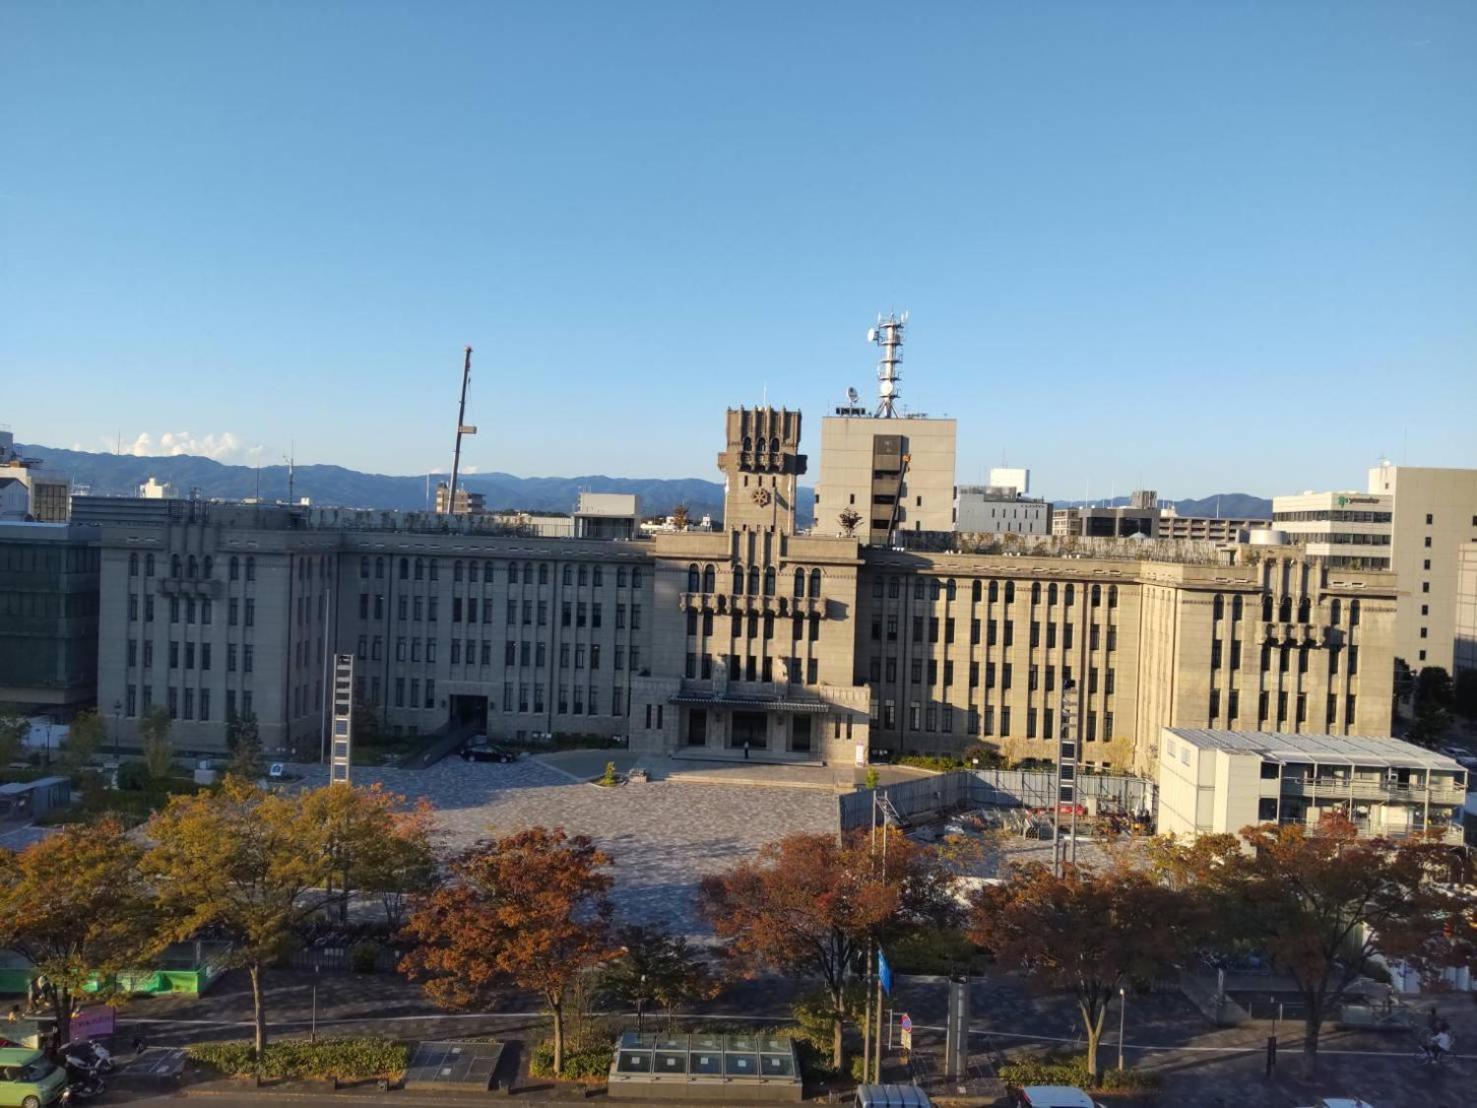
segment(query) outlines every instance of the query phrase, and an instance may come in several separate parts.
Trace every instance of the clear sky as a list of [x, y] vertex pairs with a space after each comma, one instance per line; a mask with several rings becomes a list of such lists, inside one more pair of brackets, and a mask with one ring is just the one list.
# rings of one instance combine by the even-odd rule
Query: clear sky
[[853, 386], [872, 397], [876, 351], [863, 338], [877, 311], [912, 311], [902, 397], [913, 408], [960, 419], [959, 481], [973, 481], [1002, 459], [1034, 468], [1036, 491], [1063, 498], [1150, 486], [1170, 496], [1357, 486], [1381, 453], [1416, 464], [1477, 467], [1477, 4], [1400, 2], [826, 3], [68, 2], [0, 3], [0, 417], [25, 443], [213, 453], [231, 462], [282, 456], [398, 474], [448, 466], [463, 344], [475, 346], [468, 461], [484, 472], [714, 477], [724, 406], [767, 400], [804, 410], [815, 476], [819, 418]]

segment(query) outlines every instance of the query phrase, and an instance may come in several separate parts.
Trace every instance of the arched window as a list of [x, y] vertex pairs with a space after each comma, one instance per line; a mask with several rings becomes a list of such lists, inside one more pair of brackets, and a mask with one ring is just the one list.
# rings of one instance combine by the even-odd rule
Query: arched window
[[1004, 598], [1006, 603], [1008, 604], [1014, 601], [1015, 593], [1015, 585], [1014, 581], [1008, 581], [1005, 583]]
[[1261, 619], [1266, 622], [1271, 622], [1273, 619], [1273, 599], [1270, 594], [1264, 594], [1262, 598], [1262, 604]]
[[399, 580], [408, 580], [410, 567], [409, 559], [402, 556], [399, 560]]
[[385, 572], [385, 560], [383, 556], [378, 556], [375, 560], [375, 579], [383, 579]]
[[1069, 583], [1064, 586], [1064, 606], [1069, 608], [1074, 604], [1075, 592], [1075, 588], [1073, 584]]
[[637, 589], [642, 587], [642, 571], [640, 566], [632, 567], [631, 574], [631, 588]]
[[145, 554], [145, 576], [151, 578], [155, 575], [155, 559], [152, 551]]
[[748, 572], [748, 594], [756, 596], [760, 594], [760, 572], [758, 566], [750, 566]]
[[1331, 600], [1330, 609], [1330, 623], [1334, 626], [1338, 626], [1340, 621], [1341, 613], [1341, 602], [1337, 597]]
[[699, 568], [695, 563], [689, 565], [687, 573], [687, 592], [696, 593], [700, 591], [701, 580]]
[[492, 584], [494, 581], [494, 569], [495, 563], [489, 559], [484, 561], [483, 574], [483, 580], [485, 584]]
[[525, 584], [534, 584], [534, 572], [533, 563], [526, 560], [523, 566], [523, 580]]
[[1034, 605], [1040, 603], [1041, 595], [1041, 587], [1039, 582], [1033, 582], [1031, 588], [1031, 603]]
[[1292, 616], [1292, 602], [1290, 597], [1284, 596], [1279, 604], [1279, 620], [1282, 622], [1291, 622]]
[[779, 450], [779, 441], [777, 437], [772, 437], [770, 440], [769, 448], [772, 453], [777, 453]]
[[818, 598], [821, 594], [821, 589], [822, 575], [819, 568], [814, 568], [810, 571], [809, 578], [809, 593], [812, 598]]
[[713, 593], [715, 590], [716, 577], [715, 568], [712, 564], [708, 564], [704, 567], [702, 581], [702, 591], [705, 593]]
[[941, 585], [939, 580], [935, 578], [930, 580], [929, 585], [929, 595], [931, 600], [938, 600], [941, 594]]
[[548, 584], [549, 578], [549, 567], [547, 563], [540, 563], [538, 569], [538, 584], [543, 585]]
[[1306, 624], [1309, 621], [1311, 613], [1311, 603], [1309, 597], [1303, 596], [1300, 600], [1298, 606], [1298, 622]]
[[1360, 603], [1359, 599], [1355, 598], [1350, 600], [1349, 607], [1349, 626], [1353, 627], [1358, 625], [1360, 621]]
[[453, 561], [453, 582], [462, 582], [464, 575], [464, 566], [462, 560], [458, 559]]
[[1108, 591], [1108, 608], [1116, 608], [1118, 603], [1118, 590], [1116, 585], [1110, 585]]
[[1241, 619], [1243, 614], [1243, 597], [1238, 594], [1233, 596], [1232, 601], [1232, 618], [1233, 622]]
[[988, 600], [991, 604], [997, 602], [999, 597], [999, 582], [993, 579], [989, 581], [988, 592]]
[[516, 561], [508, 562], [508, 583], [511, 584], [517, 583], [519, 579], [519, 565]]
[[208, 555], [203, 558], [203, 576], [210, 579], [213, 575], [213, 557]]
[[368, 579], [370, 576], [370, 560], [368, 556], [361, 556], [359, 575], [361, 579]]
[[573, 586], [573, 569], [570, 564], [566, 564], [562, 567], [561, 576], [561, 581], [564, 586]]
[[763, 581], [764, 595], [769, 596], [775, 595], [776, 589], [776, 573], [773, 566], [769, 566], [765, 568]]
[[139, 558], [137, 552], [131, 552], [129, 556], [129, 566], [128, 573], [130, 577], [137, 577], [139, 570]]
[[752, 436], [745, 436], [742, 445], [743, 452], [752, 452], [753, 447]]
[[1213, 599], [1213, 619], [1218, 621], [1224, 618], [1224, 598], [1222, 594], [1216, 593]]
[[952, 601], [956, 599], [957, 587], [955, 579], [949, 578], [946, 584], [946, 596], [948, 600]]
[[974, 602], [980, 601], [982, 593], [982, 585], [980, 580], [976, 579], [972, 582], [971, 589], [971, 595]]
[[195, 555], [188, 555], [187, 564], [187, 577], [191, 579], [198, 579], [198, 561]]
[[418, 556], [414, 562], [414, 580], [419, 581], [424, 580], [425, 570], [424, 559]]
[[745, 577], [742, 565], [735, 565], [733, 572], [733, 594], [744, 594], [744, 589]]
[[479, 577], [479, 563], [475, 560], [468, 560], [467, 565], [467, 579], [469, 583], [478, 583]]
[[1048, 606], [1055, 606], [1058, 600], [1058, 586], [1054, 581], [1048, 585], [1047, 594], [1047, 602]]
[[1097, 584], [1091, 585], [1090, 600], [1090, 606], [1095, 608], [1101, 606], [1101, 587]]
[[440, 559], [436, 558], [429, 559], [428, 570], [428, 574], [429, 580], [434, 582], [439, 580], [439, 571]]
[[925, 585], [924, 580], [920, 577], [914, 578], [913, 598], [917, 600], [922, 600], [925, 595]]
[[797, 568], [794, 572], [794, 583], [793, 594], [797, 597], [803, 597], [805, 594], [805, 571], [801, 568]]
[[170, 576], [178, 579], [181, 575], [181, 557], [177, 554], [173, 554], [171, 558]]
[[900, 582], [899, 578], [895, 576], [891, 576], [888, 581], [888, 598], [899, 598], [900, 588]]
[[247, 555], [245, 562], [245, 579], [248, 581], [255, 581], [255, 560], [253, 555]]

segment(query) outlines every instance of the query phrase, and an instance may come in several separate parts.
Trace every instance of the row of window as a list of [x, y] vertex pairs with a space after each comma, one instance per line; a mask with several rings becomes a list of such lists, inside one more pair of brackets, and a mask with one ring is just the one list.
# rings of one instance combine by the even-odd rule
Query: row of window
[[[1276, 650], [1278, 657], [1277, 671], [1281, 673], [1291, 672], [1291, 658], [1295, 654], [1297, 658], [1297, 673], [1304, 674], [1308, 673], [1310, 651], [1318, 648], [1305, 644], [1297, 645], [1282, 643]], [[1358, 672], [1358, 646], [1352, 644], [1345, 647], [1332, 646], [1328, 648], [1330, 675], [1339, 675], [1342, 657], [1349, 677], [1356, 676]], [[1271, 673], [1273, 646], [1265, 643], [1260, 648], [1260, 673]], [[1211, 669], [1216, 670], [1221, 669], [1224, 658], [1221, 640], [1214, 640], [1211, 646]], [[1229, 654], [1229, 668], [1233, 670], [1239, 669], [1241, 664], [1241, 644], [1239, 640], [1231, 640]]]
[[[182, 719], [209, 723], [212, 718], [211, 689], [178, 688], [169, 685], [166, 690], [165, 704], [171, 719]], [[149, 684], [138, 686], [130, 684], [126, 690], [125, 715], [134, 719], [154, 705], [153, 686]], [[238, 694], [236, 690], [226, 690], [226, 720], [237, 717]], [[240, 708], [242, 716], [253, 714], [253, 699], [251, 690], [241, 690], [240, 695]]]
[[[983, 671], [985, 689], [996, 689], [998, 674], [1000, 690], [1007, 691], [1013, 687], [1014, 665], [1009, 663], [985, 663], [970, 661], [968, 672], [968, 687], [972, 690], [979, 686]], [[908, 667], [911, 684], [941, 685], [946, 688], [954, 684], [954, 662], [946, 661], [940, 666], [936, 660], [913, 659]], [[1058, 666], [1050, 665], [1040, 666], [1033, 664], [1027, 667], [1027, 691], [1055, 692]], [[869, 659], [868, 677], [871, 683], [896, 684], [899, 670], [897, 659], [873, 657]], [[1115, 668], [1107, 667], [1101, 671], [1103, 678], [1102, 690], [1106, 696], [1115, 693]], [[1093, 666], [1088, 668], [1088, 694], [1098, 693], [1100, 668]], [[1060, 666], [1063, 689], [1073, 684], [1072, 666]]]
[[[603, 602], [561, 601], [559, 626], [600, 628], [603, 624]], [[490, 599], [452, 597], [450, 618], [451, 623], [490, 624], [494, 619], [494, 601]], [[440, 597], [402, 596], [397, 598], [396, 618], [400, 621], [439, 622]], [[523, 625], [548, 626], [550, 612], [549, 601], [524, 600], [520, 603], [509, 600], [505, 609], [507, 625], [518, 624], [520, 611]], [[385, 611], [385, 598], [383, 594], [362, 593], [358, 594], [359, 619], [364, 620], [383, 620]], [[615, 607], [615, 628], [639, 630], [641, 626], [642, 605], [617, 603]]]
[[[214, 574], [214, 558], [207, 554], [201, 558], [192, 554], [184, 557], [174, 553], [170, 558], [170, 578], [211, 579]], [[254, 582], [256, 574], [254, 556], [248, 555], [243, 559], [233, 555], [228, 559], [228, 579], [234, 582], [241, 579], [244, 565], [245, 580]], [[142, 576], [150, 578], [155, 577], [155, 553], [147, 552], [141, 558], [139, 552], [131, 552], [129, 556], [129, 577], [138, 577], [142, 567]]]
[[[555, 712], [562, 715], [600, 715], [600, 690], [595, 687], [562, 684], [557, 687], [557, 698], [553, 706]], [[502, 695], [502, 711], [506, 713], [541, 713], [545, 711], [545, 685], [541, 683], [504, 683]], [[616, 687], [612, 692], [610, 715], [622, 716], [625, 711], [624, 690]]]
[[[770, 682], [775, 680], [774, 658], [738, 655], [716, 656], [708, 653], [689, 652], [686, 657], [685, 676], [690, 679], [712, 679], [715, 669], [721, 671], [726, 657], [728, 679], [732, 681], [744, 680]], [[818, 660], [812, 657], [803, 661], [794, 655], [782, 660], [786, 670], [786, 680], [793, 683], [814, 685], [819, 683]]]
[[[212, 670], [212, 644], [208, 642], [199, 643], [170, 640], [167, 645], [167, 668], [208, 671]], [[252, 673], [254, 668], [254, 645], [230, 643], [226, 645], [226, 672], [237, 672], [239, 659], [241, 672]], [[147, 639], [142, 640], [128, 639], [126, 647], [126, 665], [131, 668], [140, 666], [148, 668], [154, 665], [154, 641]]]
[[[1287, 691], [1276, 692], [1276, 717], [1269, 714], [1272, 703], [1269, 691], [1263, 691], [1258, 694], [1257, 713], [1258, 727], [1275, 724], [1279, 729], [1291, 721], [1298, 725], [1308, 723], [1308, 693], [1297, 693], [1295, 701], [1291, 701]], [[1238, 690], [1229, 690], [1225, 700], [1225, 723], [1235, 723], [1239, 718], [1240, 705]], [[1324, 727], [1332, 729], [1337, 717], [1338, 695], [1330, 692], [1326, 697]], [[1209, 720], [1214, 725], [1220, 720], [1222, 704], [1221, 690], [1212, 689], [1209, 696]], [[1356, 720], [1357, 699], [1355, 694], [1348, 694], [1345, 699], [1345, 720], [1346, 728]], [[1296, 715], [1290, 719], [1288, 713], [1290, 702]]]
[[[1263, 594], [1261, 601], [1261, 618], [1263, 622], [1274, 622], [1274, 608], [1276, 622], [1293, 623], [1294, 603], [1291, 596], [1284, 596], [1276, 602], [1271, 594]], [[1305, 624], [1311, 621], [1311, 598], [1305, 595], [1298, 600], [1296, 606], [1296, 622]], [[1344, 612], [1340, 598], [1332, 598], [1329, 605], [1330, 621], [1331, 626], [1339, 626]], [[1224, 595], [1216, 593], [1212, 601], [1213, 619], [1218, 621], [1225, 618], [1226, 604]], [[1360, 602], [1357, 597], [1348, 602], [1348, 626], [1354, 627], [1360, 624]], [[1243, 615], [1243, 596], [1233, 594], [1230, 606], [1232, 622], [1239, 621]]]
[[[913, 599], [956, 599], [956, 581], [950, 577], [941, 583], [939, 579], [918, 576], [913, 579]], [[971, 599], [976, 602], [986, 597], [990, 603], [998, 602], [1003, 591], [1005, 604], [1015, 601], [1016, 582], [1012, 580], [1000, 581], [991, 578], [986, 585], [976, 578], [971, 583]], [[1033, 604], [1040, 603], [1044, 594], [1048, 606], [1054, 606], [1058, 601], [1059, 594], [1066, 607], [1075, 603], [1075, 584], [1067, 584], [1059, 591], [1057, 583], [1048, 583], [1043, 591], [1041, 582], [1032, 582], [1030, 586], [1030, 599]], [[872, 579], [872, 595], [874, 599], [888, 598], [897, 600], [903, 590], [903, 579], [894, 575], [884, 579], [879, 576]], [[1103, 603], [1104, 591], [1101, 585], [1093, 584], [1086, 589], [1090, 606], [1099, 607]], [[1107, 607], [1114, 608], [1118, 606], [1118, 587], [1110, 584], [1106, 590]]]
[[[986, 646], [1014, 646], [1014, 620], [998, 621], [992, 618], [984, 622], [975, 617], [970, 624], [970, 645], [980, 645], [982, 629]], [[913, 616], [911, 642], [918, 643], [925, 641], [938, 644], [940, 637], [940, 621], [933, 617]], [[891, 614], [884, 619], [872, 619], [870, 630], [871, 641], [897, 642], [899, 630], [898, 617]], [[1116, 626], [1109, 624], [1104, 637], [1100, 623], [1092, 623], [1089, 627], [1089, 650], [1098, 650], [1101, 644], [1110, 652], [1116, 650]], [[1034, 620], [1029, 623], [1029, 647], [1036, 648], [1043, 645], [1043, 624]], [[1047, 649], [1056, 648], [1058, 639], [1058, 624], [1051, 622], [1044, 625], [1044, 644]], [[942, 621], [943, 643], [948, 644], [955, 642], [955, 620], [950, 617]], [[1075, 625], [1068, 623], [1061, 626], [1062, 648], [1073, 649]]]
[[[776, 594], [777, 575], [774, 566], [766, 567], [761, 571], [759, 566], [750, 566], [746, 572], [742, 564], [732, 567], [732, 593], [740, 594], [772, 596]], [[689, 565], [687, 573], [687, 592], [710, 594], [716, 590], [716, 569], [712, 563], [701, 568], [695, 563]], [[820, 569], [814, 568], [807, 573], [803, 568], [796, 568], [793, 579], [793, 596], [806, 597], [808, 581], [810, 597], [819, 598], [822, 594], [822, 574]]]
[[[495, 579], [495, 568], [499, 563], [493, 559], [473, 560], [454, 559], [451, 567], [453, 581], [492, 584]], [[551, 563], [522, 562], [511, 561], [506, 563], [506, 579], [509, 584], [550, 584]], [[399, 580], [439, 580], [441, 558], [399, 557], [397, 568]], [[567, 586], [589, 584], [600, 588], [604, 582], [604, 567], [599, 564], [581, 563], [577, 565], [567, 563], [562, 566], [562, 583]], [[361, 580], [386, 578], [386, 557], [361, 556], [359, 574]], [[616, 571], [616, 587], [642, 587], [642, 567], [617, 566]]]
[[[168, 622], [175, 624], [184, 623], [191, 626], [197, 622], [205, 626], [213, 622], [213, 607], [210, 598], [203, 599], [171, 597], [168, 600]], [[232, 627], [240, 625], [251, 627], [255, 625], [255, 598], [229, 598], [227, 602], [227, 624]], [[131, 622], [139, 621], [140, 595], [130, 593], [127, 599], [127, 619]], [[153, 622], [155, 618], [155, 596], [145, 594], [142, 598], [143, 622]]]
[[[503, 644], [503, 665], [510, 666], [520, 665], [544, 668], [550, 654], [547, 642], [505, 640]], [[602, 644], [580, 644], [560, 643], [557, 652], [558, 668], [601, 670]], [[491, 666], [496, 645], [489, 640], [452, 639], [450, 643], [450, 664]], [[437, 659], [437, 639], [396, 637], [393, 650], [393, 661], [435, 663]], [[384, 661], [384, 640], [382, 636], [359, 635], [355, 655], [361, 660]], [[613, 646], [614, 670], [626, 670], [628, 658], [630, 669], [637, 670], [640, 666], [640, 647]]]
[[[1057, 720], [1053, 709], [1028, 709], [1025, 713], [1025, 729], [1022, 737], [1012, 734], [1012, 707], [1002, 705], [997, 712], [993, 705], [981, 708], [968, 707], [965, 725], [966, 734], [1000, 738], [1023, 737], [1030, 740], [1056, 738], [1055, 728]], [[954, 732], [954, 707], [948, 703], [938, 704], [911, 701], [908, 706], [908, 730], [916, 732], [939, 732], [950, 735]], [[880, 706], [880, 725], [887, 730], [895, 730], [897, 725], [896, 701], [883, 699]], [[1088, 712], [1083, 715], [1083, 741], [1094, 742], [1099, 740], [1099, 712]], [[1101, 714], [1101, 741], [1112, 741], [1115, 720], [1112, 711]], [[874, 722], [879, 722], [879, 717], [874, 714]]]
[[1273, 522], [1313, 522], [1322, 521], [1368, 523], [1391, 523], [1393, 513], [1386, 511], [1356, 511], [1333, 509], [1315, 509], [1273, 513]]
[[[761, 616], [757, 613], [744, 614], [740, 613], [731, 616], [731, 638], [761, 638], [768, 640], [773, 639], [776, 617], [768, 612]], [[809, 616], [796, 616], [790, 619], [792, 626], [791, 641], [800, 641], [805, 638], [813, 642], [819, 640], [820, 616], [813, 614]], [[686, 630], [689, 637], [697, 637], [700, 627], [702, 636], [712, 636], [714, 629], [714, 613], [689, 611], [686, 618]]]

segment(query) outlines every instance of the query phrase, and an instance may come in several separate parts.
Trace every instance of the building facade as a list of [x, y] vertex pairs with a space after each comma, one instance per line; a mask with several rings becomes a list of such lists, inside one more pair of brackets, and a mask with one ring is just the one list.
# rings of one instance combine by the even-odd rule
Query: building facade
[[127, 736], [148, 704], [165, 704], [175, 716], [180, 749], [221, 749], [228, 716], [252, 711], [267, 746], [316, 756], [323, 740], [326, 667], [333, 652], [353, 653], [359, 716], [391, 730], [426, 734], [459, 721], [508, 738], [570, 733], [626, 737], [636, 751], [854, 762], [874, 751], [949, 753], [983, 741], [1016, 758], [1052, 758], [1065, 685], [1076, 684], [1080, 708], [1071, 722], [1093, 767], [1153, 772], [1164, 726], [1370, 735], [1389, 729], [1396, 592], [1390, 574], [1331, 567], [1296, 550], [1083, 539], [1018, 555], [907, 551], [795, 526], [797, 483], [807, 470], [799, 412], [762, 408], [729, 410], [718, 465], [726, 486], [723, 530], [655, 533], [648, 541], [554, 538], [512, 533], [495, 518], [80, 498], [78, 512], [103, 527], [99, 702], [121, 713]]
[[864, 415], [834, 415], [821, 420], [821, 464], [815, 499], [815, 531], [820, 534], [841, 535], [840, 515], [850, 509], [861, 517], [854, 533], [868, 543], [884, 544], [896, 531], [949, 532], [954, 531], [956, 420], [916, 416], [881, 418]]
[[1462, 809], [1466, 797], [1467, 771], [1453, 759], [1393, 738], [1233, 731], [1166, 727], [1160, 745], [1157, 832], [1189, 838], [1204, 834], [1235, 834], [1248, 825], [1271, 823], [1313, 826], [1331, 814], [1351, 820], [1361, 836], [1393, 838], [1430, 834], [1455, 845], [1463, 842]]
[[1332, 565], [1355, 568], [1390, 569], [1393, 498], [1387, 494], [1346, 492], [1310, 492], [1273, 498], [1273, 526], [1286, 534], [1289, 540]]
[[1052, 520], [1052, 503], [1026, 498], [1017, 494], [1014, 487], [991, 486], [959, 486], [956, 501], [956, 530], [962, 533], [990, 534], [1050, 535]]
[[1157, 537], [1167, 539], [1223, 543], [1237, 542], [1243, 534], [1269, 528], [1271, 523], [1267, 519], [1194, 516], [1179, 515], [1172, 507], [1162, 507], [1160, 513], [1157, 528]]
[[1477, 540], [1461, 545], [1458, 553], [1457, 568], [1457, 597], [1455, 621], [1454, 661], [1454, 672], [1477, 671]]
[[50, 710], [69, 710], [93, 703], [96, 693], [99, 614], [99, 533], [95, 527], [50, 523], [0, 522], [0, 702]]

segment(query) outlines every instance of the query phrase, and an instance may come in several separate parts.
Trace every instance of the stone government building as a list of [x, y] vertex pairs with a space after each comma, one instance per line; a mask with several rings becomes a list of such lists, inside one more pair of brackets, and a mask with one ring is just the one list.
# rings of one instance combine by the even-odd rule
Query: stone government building
[[[875, 750], [947, 753], [983, 741], [1017, 758], [1050, 758], [1066, 681], [1079, 685], [1078, 731], [1086, 765], [1153, 774], [1163, 727], [1372, 735], [1390, 731], [1395, 584], [1390, 572], [1336, 568], [1294, 550], [1184, 543], [1039, 539], [1033, 551], [982, 554], [873, 546], [823, 525], [806, 534], [795, 528], [796, 483], [807, 470], [798, 411], [731, 408], [718, 465], [727, 483], [722, 531], [662, 533], [636, 541], [522, 537], [475, 518], [177, 501], [91, 500], [85, 515], [102, 526], [98, 704], [134, 742], [139, 714], [152, 703], [169, 708], [179, 749], [223, 750], [228, 716], [253, 711], [266, 746], [316, 758], [322, 743], [328, 655], [338, 650], [356, 656], [356, 699], [393, 729], [427, 733], [457, 721], [508, 737], [582, 733], [627, 737], [633, 750], [735, 756], [852, 762]], [[948, 536], [939, 545], [968, 546], [967, 536]]]

